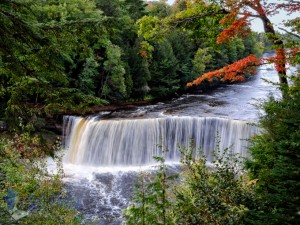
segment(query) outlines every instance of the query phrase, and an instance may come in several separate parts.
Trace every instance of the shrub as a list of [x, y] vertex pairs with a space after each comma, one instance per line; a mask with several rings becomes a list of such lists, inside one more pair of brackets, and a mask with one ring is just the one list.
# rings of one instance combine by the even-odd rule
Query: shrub
[[[63, 189], [62, 179], [64, 175], [60, 156], [54, 156], [56, 162], [57, 170], [56, 174], [50, 174], [47, 169], [47, 162], [42, 153], [40, 147], [38, 138], [24, 134], [18, 135], [9, 140], [5, 139], [0, 140], [0, 191], [0, 212], [5, 219], [6, 224], [40, 224], [42, 220], [44, 224], [50, 225], [53, 224], [80, 224], [80, 220], [74, 207], [73, 201], [68, 199], [67, 195]], [[59, 148], [59, 142], [54, 147]]]
[[154, 178], [148, 177], [148, 182], [144, 175], [141, 179], [139, 188], [136, 192], [130, 205], [124, 212], [125, 224], [201, 224], [242, 224], [247, 223], [245, 219], [248, 213], [256, 208], [257, 204], [257, 200], [254, 190], [254, 182], [247, 182], [247, 176], [242, 173], [240, 161], [238, 157], [230, 153], [229, 148], [222, 152], [218, 151], [215, 155], [215, 159], [211, 166], [207, 166], [206, 157], [199, 153], [195, 158], [195, 153], [194, 149], [189, 147], [185, 149], [181, 149], [182, 155], [182, 164], [181, 169], [176, 179], [172, 176], [168, 175], [164, 161], [160, 161], [160, 167]]

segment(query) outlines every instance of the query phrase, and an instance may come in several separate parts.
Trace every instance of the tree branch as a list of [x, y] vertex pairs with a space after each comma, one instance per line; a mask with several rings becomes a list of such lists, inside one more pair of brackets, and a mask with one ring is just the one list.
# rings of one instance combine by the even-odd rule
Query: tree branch
[[279, 27], [278, 29], [282, 30], [291, 35], [298, 38], [299, 40], [300, 38], [300, 36], [287, 30], [283, 28], [281, 28]]

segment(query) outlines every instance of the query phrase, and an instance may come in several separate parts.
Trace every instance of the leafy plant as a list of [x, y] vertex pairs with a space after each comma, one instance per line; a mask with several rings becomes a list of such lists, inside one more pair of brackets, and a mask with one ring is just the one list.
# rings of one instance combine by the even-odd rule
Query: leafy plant
[[300, 133], [299, 129], [300, 121], [300, 117], [299, 113], [300, 107], [299, 77], [293, 77], [295, 87], [289, 88], [290, 97], [280, 100], [272, 98], [262, 104], [265, 114], [261, 116], [260, 122], [263, 132], [252, 140], [252, 145], [249, 149], [253, 157], [246, 162], [246, 166], [249, 172], [250, 177], [258, 180], [257, 185], [257, 193], [259, 197], [265, 204], [261, 206], [261, 212], [254, 212], [253, 224], [296, 224], [300, 223], [300, 217], [299, 213], [300, 209], [300, 168], [299, 170], [300, 160], [299, 150], [300, 144]]
[[174, 179], [169, 179], [168, 173], [166, 173], [166, 167], [163, 160], [154, 178], [146, 180], [142, 175], [139, 188], [134, 196], [132, 204], [124, 212], [125, 224], [209, 224], [213, 225], [218, 224], [246, 224], [246, 216], [257, 207], [257, 200], [254, 189], [254, 181], [248, 182], [248, 177], [241, 171], [241, 160], [228, 149], [216, 152], [214, 161], [209, 165], [206, 158], [199, 150], [197, 153], [193, 147], [182, 148], [181, 170], [177, 177], [171, 176]]
[[[39, 224], [42, 220], [44, 224], [80, 224], [80, 218], [74, 206], [74, 202], [66, 193], [63, 189], [62, 179], [64, 175], [62, 167], [61, 156], [56, 155], [54, 158], [57, 169], [55, 174], [49, 173], [47, 169], [47, 162], [45, 158], [40, 158], [44, 155], [38, 138], [24, 134], [22, 135], [17, 135], [10, 140], [4, 138], [0, 142], [0, 170], [1, 178], [0, 183], [1, 187], [0, 192], [0, 203], [1, 211], [9, 221], [13, 221], [19, 224]], [[58, 141], [54, 147], [56, 149], [61, 148]]]
[[138, 224], [144, 225], [149, 224], [171, 224], [172, 219], [171, 200], [169, 194], [170, 194], [170, 190], [173, 184], [172, 182], [175, 179], [176, 175], [171, 175], [167, 173], [167, 167], [165, 161], [163, 157], [154, 157], [159, 164], [156, 168], [157, 169], [155, 173], [149, 173], [143, 172], [140, 177], [138, 183], [137, 187], [136, 192], [133, 198], [133, 202], [129, 206], [124, 212], [125, 224], [131, 225]]

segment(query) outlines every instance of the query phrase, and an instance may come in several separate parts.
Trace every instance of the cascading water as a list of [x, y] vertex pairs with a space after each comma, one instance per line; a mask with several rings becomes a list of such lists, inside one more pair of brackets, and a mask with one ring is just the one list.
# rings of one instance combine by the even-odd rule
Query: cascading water
[[179, 161], [180, 157], [178, 150], [178, 145], [188, 147], [191, 139], [193, 140], [194, 147], [203, 151], [209, 160], [212, 156], [212, 150], [215, 150], [217, 142], [220, 149], [230, 148], [234, 153], [238, 153], [242, 156], [247, 156], [247, 148], [248, 144], [247, 140], [257, 132], [258, 128], [244, 121], [232, 120], [223, 118], [209, 117], [172, 117], [144, 119], [107, 120], [87, 119], [79, 117], [67, 116], [64, 121], [66, 133], [65, 146], [68, 150], [65, 159], [66, 162], [74, 164], [94, 166], [141, 166], [153, 163], [153, 156], [162, 156], [162, 148], [167, 150], [165, 157], [167, 161]]
[[[248, 139], [258, 132], [258, 128], [245, 121], [213, 117], [184, 117], [170, 116], [158, 118], [128, 119], [97, 119], [97, 117], [86, 118], [70, 116], [65, 116], [63, 125], [64, 143], [66, 154], [64, 159], [67, 175], [65, 182], [70, 194], [76, 198], [78, 208], [86, 217], [89, 223], [103, 225], [118, 225], [122, 223], [121, 211], [128, 203], [141, 168], [145, 170], [154, 169], [148, 165], [154, 165], [153, 156], [162, 156], [162, 148], [168, 150], [164, 156], [172, 164], [179, 162], [180, 156], [177, 145], [188, 147], [192, 138], [193, 148], [202, 150], [210, 161], [213, 151], [218, 143], [220, 150], [229, 147], [234, 153], [238, 153], [242, 156], [247, 156]], [[178, 169], [177, 163], [173, 169]]]
[[[177, 150], [177, 144], [187, 146], [191, 138], [194, 140], [194, 146], [201, 149], [211, 159], [211, 152], [216, 146], [216, 136], [219, 136], [219, 150], [229, 147], [235, 152], [247, 157], [248, 138], [258, 132], [258, 128], [249, 124], [245, 121], [256, 121], [258, 111], [253, 105], [256, 98], [264, 98], [271, 93], [276, 97], [281, 93], [268, 83], [263, 82], [260, 77], [269, 79], [273, 82], [278, 82], [277, 74], [271, 65], [263, 65], [258, 75], [245, 83], [223, 86], [207, 94], [191, 95], [186, 95], [174, 100], [139, 108], [134, 111], [121, 111], [109, 112], [109, 116], [100, 115], [101, 119], [96, 117], [86, 118], [68, 116], [64, 117], [64, 143], [66, 152], [64, 166], [66, 176], [65, 181], [66, 187], [76, 201], [76, 206], [86, 218], [89, 224], [106, 225], [122, 225], [121, 211], [127, 206], [140, 170], [151, 169], [145, 166], [153, 163], [153, 156], [161, 155], [161, 149], [158, 145], [168, 150], [166, 157], [170, 162], [178, 162], [180, 155]], [[132, 117], [142, 117], [139, 119], [132, 119]]]

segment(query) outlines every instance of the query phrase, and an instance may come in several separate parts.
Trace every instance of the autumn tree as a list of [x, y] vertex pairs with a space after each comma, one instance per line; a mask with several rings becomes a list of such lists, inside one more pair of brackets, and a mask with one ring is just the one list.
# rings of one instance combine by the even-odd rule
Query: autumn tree
[[278, 14], [280, 9], [285, 9], [288, 13], [296, 12], [300, 7], [300, 1], [290, 1], [286, 3], [280, 4], [274, 3], [270, 3], [270, 1], [260, 0], [252, 1], [248, 0], [236, 1], [230, 0], [225, 1], [212, 1], [214, 2], [218, 2], [222, 8], [229, 13], [220, 21], [220, 23], [228, 26], [222, 31], [217, 40], [219, 44], [230, 40], [235, 37], [243, 37], [250, 32], [249, 28], [250, 20], [254, 18], [258, 18], [263, 22], [264, 30], [269, 40], [273, 45], [276, 51], [276, 56], [266, 61], [270, 61], [275, 63], [275, 67], [278, 73], [281, 86], [284, 95], [285, 95], [284, 90], [286, 89], [282, 86], [288, 86], [287, 73], [287, 54], [284, 42], [280, 36], [276, 32], [272, 23], [269, 18], [274, 15]]
[[286, 64], [284, 44], [283, 42], [276, 34], [274, 27], [269, 18], [269, 16], [276, 14], [278, 6], [272, 3], [267, 3], [267, 1], [259, 0], [261, 1], [253, 1], [245, 0], [237, 2], [238, 1], [227, 0], [223, 5], [230, 13], [220, 22], [223, 24], [229, 23], [229, 26], [219, 35], [218, 42], [221, 43], [227, 41], [233, 37], [238, 36], [243, 36], [248, 31], [247, 27], [249, 24], [249, 19], [252, 17], [261, 19], [263, 23], [265, 33], [268, 35], [269, 39], [276, 47], [276, 58], [275, 63], [277, 72], [278, 72], [280, 83], [287, 85], [288, 83], [286, 75]]
[[[194, 42], [197, 47], [193, 61], [193, 68], [192, 69], [198, 76], [208, 72], [207, 69], [214, 69], [218, 68], [217, 77], [218, 77], [224, 80], [232, 81], [243, 80], [242, 76], [249, 72], [253, 73], [253, 65], [259, 65], [258, 60], [254, 57], [248, 57], [248, 55], [244, 55], [245, 46], [240, 36], [233, 38], [232, 44], [228, 43], [217, 43], [217, 38], [220, 33], [220, 31], [224, 26], [219, 23], [229, 12], [223, 8], [218, 4], [213, 3], [209, 4], [203, 1], [186, 1], [186, 9], [178, 12], [168, 17], [161, 19], [154, 17], [147, 16], [138, 21], [140, 27], [139, 34], [143, 36], [146, 40], [152, 40], [156, 38], [161, 39], [168, 37], [168, 33], [173, 32], [174, 28], [179, 31], [184, 30], [189, 36], [191, 41]], [[233, 67], [227, 67], [228, 65], [233, 63], [238, 60], [241, 60], [241, 56], [245, 57], [245, 63], [251, 67], [243, 75], [242, 68], [236, 68], [244, 62], [242, 61], [233, 65]], [[198, 84], [206, 78], [206, 75], [202, 78], [197, 79], [193, 84]], [[219, 69], [219, 68], [226, 66], [225, 72]], [[215, 67], [210, 64], [220, 65], [219, 67]], [[245, 70], [245, 65], [242, 66]], [[229, 76], [229, 69], [231, 74]], [[190, 86], [193, 83], [189, 83]], [[254, 53], [249, 53], [250, 55]], [[209, 74], [210, 76], [214, 74]]]
[[[287, 76], [287, 64], [291, 58], [287, 53], [286, 48], [288, 47], [282, 37], [276, 33], [273, 25], [270, 20], [270, 16], [276, 15], [282, 9], [289, 13], [296, 12], [299, 7], [299, 1], [290, 1], [282, 4], [274, 3], [264, 0], [257, 0], [253, 1], [247, 0], [238, 1], [232, 0], [217, 0], [203, 1], [186, 1], [186, 10], [183, 10], [162, 20], [152, 19], [151, 21], [145, 18], [145, 23], [140, 23], [147, 26], [140, 26], [140, 33], [144, 34], [146, 38], [160, 37], [170, 30], [181, 28], [188, 30], [195, 37], [202, 37], [212, 41], [217, 37], [216, 41], [218, 45], [229, 42], [238, 38], [243, 38], [247, 37], [251, 34], [250, 23], [251, 20], [257, 18], [263, 22], [265, 33], [276, 51], [276, 56], [266, 61], [266, 63], [274, 62], [278, 73], [282, 91], [285, 96], [284, 91], [288, 85]], [[299, 19], [290, 23], [296, 31]], [[293, 38], [299, 38], [297, 32], [293, 32]], [[246, 62], [250, 58], [245, 58]]]

